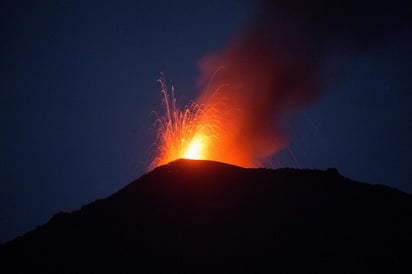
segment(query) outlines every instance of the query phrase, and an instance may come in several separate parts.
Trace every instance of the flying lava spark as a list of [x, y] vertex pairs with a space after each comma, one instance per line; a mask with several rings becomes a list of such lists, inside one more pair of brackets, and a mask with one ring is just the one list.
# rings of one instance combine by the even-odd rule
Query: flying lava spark
[[[228, 163], [244, 167], [254, 167], [259, 166], [259, 159], [272, 154], [275, 150], [266, 145], [262, 137], [253, 137], [254, 132], [248, 133], [244, 130], [247, 123], [245, 116], [249, 115], [245, 110], [245, 100], [231, 96], [234, 92], [230, 85], [224, 84], [210, 85], [206, 88], [198, 99], [200, 103], [193, 101], [182, 108], [178, 107], [173, 85], [169, 93], [163, 74], [160, 79], [163, 111], [162, 113], [156, 113], [157, 118], [154, 125], [157, 131], [156, 136], [154, 157], [150, 165], [149, 170], [178, 159], [210, 160]], [[255, 144], [255, 139], [266, 146], [266, 150], [259, 150]]]
[[239, 121], [242, 121], [241, 108], [237, 107], [236, 100], [230, 100], [226, 95], [228, 86], [222, 85], [213, 88], [213, 92], [207, 93], [207, 99], [201, 97], [199, 100], [205, 103], [199, 103], [192, 101], [187, 105], [180, 109], [174, 94], [174, 86], [169, 93], [163, 74], [160, 79], [163, 109], [163, 113], [157, 114], [157, 118], [154, 125], [157, 130], [155, 146], [155, 156], [149, 168], [152, 169], [158, 166], [166, 164], [177, 159], [211, 160], [233, 164], [244, 167], [254, 167], [258, 165], [255, 155], [245, 148], [240, 146], [241, 140], [235, 135], [239, 130]]
[[156, 153], [157, 155], [151, 164], [150, 169], [159, 166], [180, 158], [205, 160], [213, 158], [213, 147], [216, 147], [219, 142], [219, 135], [221, 132], [221, 118], [218, 112], [214, 108], [204, 104], [199, 104], [192, 102], [181, 109], [177, 105], [173, 86], [171, 89], [171, 93], [169, 93], [163, 77], [158, 80], [162, 88], [161, 92], [163, 99], [162, 101], [165, 112], [156, 119], [155, 126], [157, 128]]

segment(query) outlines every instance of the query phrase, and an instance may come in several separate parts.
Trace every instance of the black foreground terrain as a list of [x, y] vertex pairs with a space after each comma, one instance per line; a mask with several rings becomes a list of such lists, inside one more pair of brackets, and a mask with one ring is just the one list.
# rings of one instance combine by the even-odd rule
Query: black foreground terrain
[[226, 164], [209, 161], [178, 160], [148, 173], [109, 197], [89, 204], [72, 213], [58, 213], [48, 223], [8, 243], [0, 245], [0, 273], [217, 273], [412, 273], [412, 195], [381, 185], [372, 185], [353, 181], [342, 176], [333, 168], [326, 171], [286, 169], [271, 170], [265, 169], [246, 169]]

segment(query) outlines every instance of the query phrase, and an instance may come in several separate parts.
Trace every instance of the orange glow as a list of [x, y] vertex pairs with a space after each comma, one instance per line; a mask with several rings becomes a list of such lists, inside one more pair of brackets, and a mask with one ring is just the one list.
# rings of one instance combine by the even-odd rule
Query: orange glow
[[202, 135], [195, 135], [189, 144], [182, 158], [198, 160], [203, 159], [205, 159], [204, 152], [206, 146], [207, 148], [207, 137], [206, 137]]
[[[155, 125], [157, 132], [157, 139], [155, 145], [156, 150], [155, 152], [156, 156], [151, 164], [150, 169], [170, 162], [180, 158], [206, 160], [212, 160], [246, 166], [253, 166], [252, 162], [244, 161], [238, 156], [235, 150], [228, 145], [231, 135], [230, 128], [227, 124], [228, 117], [226, 111], [222, 111], [223, 104], [224, 100], [218, 100], [220, 103], [204, 104], [198, 104], [193, 102], [181, 109], [177, 108], [173, 86], [170, 94], [168, 91], [163, 79], [160, 79], [162, 90], [164, 113], [157, 118]], [[225, 109], [229, 109], [226, 105]]]
[[267, 138], [259, 132], [245, 128], [244, 124], [250, 124], [250, 118], [243, 110], [248, 108], [249, 101], [226, 95], [234, 94], [236, 90], [231, 90], [229, 86], [223, 85], [214, 88], [209, 92], [204, 92], [199, 99], [199, 103], [192, 102], [183, 108], [177, 107], [173, 86], [169, 94], [163, 79], [158, 79], [162, 87], [161, 91], [163, 98], [162, 102], [164, 112], [158, 116], [155, 125], [157, 136], [155, 144], [155, 156], [149, 168], [151, 169], [181, 158], [218, 161], [245, 167], [255, 167], [259, 165], [259, 160], [273, 153], [274, 144], [271, 138]]
[[162, 92], [163, 98], [164, 114], [158, 117], [155, 125], [157, 128], [157, 140], [155, 145], [157, 157], [153, 161], [150, 168], [154, 168], [180, 158], [210, 160], [214, 153], [213, 148], [219, 143], [218, 136], [220, 121], [219, 116], [215, 110], [204, 105], [200, 105], [193, 102], [189, 105], [180, 110], [177, 106], [173, 88], [171, 94], [169, 94], [163, 80], [161, 78]]

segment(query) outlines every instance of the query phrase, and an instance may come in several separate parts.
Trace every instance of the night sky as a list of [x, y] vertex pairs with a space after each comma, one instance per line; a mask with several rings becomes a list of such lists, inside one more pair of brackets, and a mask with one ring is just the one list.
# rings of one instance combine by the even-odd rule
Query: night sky
[[[168, 86], [173, 85], [180, 106], [197, 97], [198, 61], [204, 56], [220, 49], [229, 43], [234, 34], [251, 21], [257, 8], [246, 1], [202, 1], [12, 1], [0, 4], [0, 114], [2, 128], [0, 136], [0, 243], [9, 240], [44, 223], [56, 212], [74, 210], [94, 200], [106, 197], [145, 173], [152, 157], [150, 146], [153, 141], [152, 126], [155, 118], [152, 111], [161, 109], [160, 85], [156, 82], [161, 72], [165, 73]], [[403, 24], [392, 24], [391, 35], [386, 35], [373, 31], [373, 40], [363, 40], [361, 47], [354, 41], [342, 44], [340, 38], [328, 43], [321, 51], [316, 72], [327, 83], [322, 88], [322, 96], [288, 123], [292, 137], [289, 146], [263, 164], [267, 167], [325, 168], [335, 167], [345, 176], [359, 181], [384, 184], [412, 193], [412, 92], [412, 49], [410, 25]]]

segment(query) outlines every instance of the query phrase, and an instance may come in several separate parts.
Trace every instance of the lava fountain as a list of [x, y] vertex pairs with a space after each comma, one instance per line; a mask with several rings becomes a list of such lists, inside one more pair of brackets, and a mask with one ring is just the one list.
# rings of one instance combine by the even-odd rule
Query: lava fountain
[[160, 79], [163, 110], [162, 114], [156, 114], [157, 118], [154, 125], [157, 130], [157, 135], [155, 145], [155, 157], [151, 164], [150, 169], [154, 168], [180, 158], [206, 160], [211, 160], [233, 164], [245, 167], [253, 167], [258, 165], [252, 154], [246, 156], [245, 152], [249, 150], [239, 147], [234, 134], [237, 126], [241, 111], [225, 94], [228, 86], [222, 85], [218, 87], [213, 87], [213, 92], [210, 93], [207, 100], [199, 99], [204, 103], [199, 103], [192, 101], [187, 105], [179, 109], [174, 93], [174, 88], [169, 92], [164, 79], [163, 74]]
[[260, 160], [272, 154], [279, 146], [279, 141], [271, 134], [263, 136], [253, 136], [256, 132], [246, 132], [247, 128], [250, 110], [246, 105], [244, 98], [236, 98], [234, 88], [227, 84], [209, 85], [198, 99], [199, 103], [192, 101], [182, 108], [178, 106], [173, 87], [169, 93], [163, 76], [160, 78], [163, 112], [158, 115], [154, 126], [157, 130], [155, 146], [155, 157], [151, 164], [149, 170], [181, 158], [187, 159], [210, 160], [228, 163], [244, 167], [255, 167], [260, 165]]
[[156, 147], [156, 156], [152, 162], [150, 169], [159, 166], [180, 158], [193, 159], [211, 159], [213, 156], [213, 149], [219, 142], [219, 136], [221, 133], [221, 116], [214, 108], [204, 104], [199, 104], [192, 102], [181, 109], [177, 105], [176, 99], [174, 95], [174, 89], [172, 86], [170, 94], [165, 83], [164, 76], [158, 80], [162, 87], [161, 91], [163, 99], [162, 101], [164, 112], [156, 118], [155, 127], [157, 128]]

